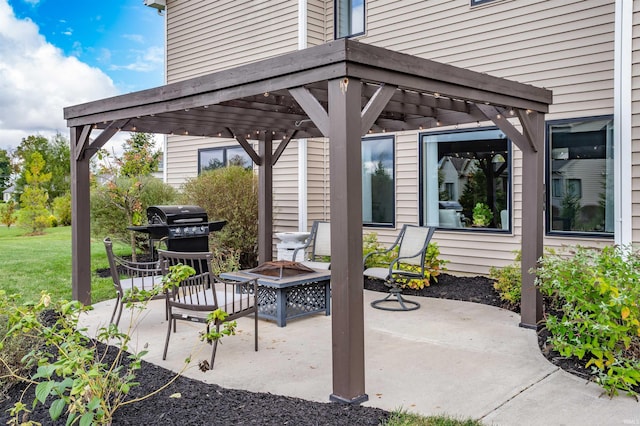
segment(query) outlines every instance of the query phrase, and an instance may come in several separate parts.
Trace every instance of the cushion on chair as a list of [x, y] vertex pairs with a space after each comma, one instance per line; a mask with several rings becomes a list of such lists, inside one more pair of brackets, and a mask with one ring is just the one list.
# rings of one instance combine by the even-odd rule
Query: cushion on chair
[[306, 261], [301, 262], [299, 262], [306, 266], [314, 269], [329, 270], [330, 268], [331, 263], [329, 262]]

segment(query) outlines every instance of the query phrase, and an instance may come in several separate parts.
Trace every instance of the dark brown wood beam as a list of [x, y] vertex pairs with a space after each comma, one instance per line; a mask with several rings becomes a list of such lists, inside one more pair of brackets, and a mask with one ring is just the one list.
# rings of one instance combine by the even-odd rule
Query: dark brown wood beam
[[361, 112], [361, 134], [365, 136], [369, 130], [396, 91], [396, 87], [388, 85], [381, 85], [370, 98], [369, 101]]
[[288, 90], [299, 105], [302, 107], [313, 122], [323, 135], [328, 135], [330, 126], [329, 121], [329, 117], [325, 109], [314, 95], [307, 89], [303, 87], [293, 88]]
[[271, 133], [269, 132], [264, 135], [264, 141], [259, 144], [259, 155], [262, 161], [258, 173], [259, 189], [258, 200], [259, 204], [258, 215], [258, 260], [259, 264], [272, 260], [273, 246], [273, 178], [272, 155], [273, 149], [272, 144]]
[[245, 139], [243, 135], [236, 132], [232, 129], [228, 129], [229, 132], [234, 135], [234, 137], [242, 147], [245, 151], [251, 158], [256, 165], [260, 166], [264, 164], [264, 158], [263, 158], [257, 154], [249, 142]]
[[[91, 256], [90, 233], [90, 156], [82, 155], [71, 157], [71, 204], [73, 223], [71, 237], [71, 258], [72, 298], [86, 305], [91, 305]], [[84, 141], [81, 139], [85, 133], [82, 127], [71, 127], [70, 135], [71, 152], [75, 152], [76, 148], [83, 145]]]
[[329, 398], [333, 401], [352, 404], [358, 404], [368, 399], [365, 389], [364, 325], [362, 257], [362, 185], [361, 168], [357, 165], [361, 163], [361, 83], [356, 79], [351, 79], [347, 85], [343, 79], [329, 80], [329, 112], [331, 125], [329, 130], [331, 167], [330, 171], [331, 256], [332, 319], [333, 392]]

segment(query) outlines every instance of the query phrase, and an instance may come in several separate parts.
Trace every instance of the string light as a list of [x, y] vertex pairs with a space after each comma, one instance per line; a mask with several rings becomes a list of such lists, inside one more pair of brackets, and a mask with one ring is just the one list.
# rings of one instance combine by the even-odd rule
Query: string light
[[512, 107], [509, 111], [509, 113], [511, 116], [515, 115], [515, 112], [513, 108]]
[[502, 115], [501, 114], [497, 114], [496, 117], [498, 120], [502, 119]]

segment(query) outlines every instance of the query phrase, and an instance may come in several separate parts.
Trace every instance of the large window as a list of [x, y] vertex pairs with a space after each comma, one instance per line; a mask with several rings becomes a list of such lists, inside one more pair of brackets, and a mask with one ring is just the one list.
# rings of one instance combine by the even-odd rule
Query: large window
[[335, 39], [356, 36], [364, 33], [365, 17], [365, 7], [364, 0], [335, 0], [334, 4], [335, 6]]
[[393, 226], [395, 219], [395, 190], [394, 167], [394, 138], [386, 137], [371, 137], [362, 139], [362, 180], [363, 224], [371, 226]]
[[202, 149], [198, 151], [198, 172], [201, 173], [208, 170], [211, 170], [232, 165], [239, 165], [248, 168], [252, 168], [252, 161], [249, 155], [245, 152], [243, 148], [239, 146], [229, 146], [227, 147], [222, 147]]
[[612, 235], [614, 231], [613, 154], [613, 121], [611, 117], [597, 117], [588, 119], [552, 121], [547, 124], [548, 155], [547, 160], [547, 181], [551, 189], [547, 194], [547, 229], [549, 233], [570, 233]]
[[511, 161], [510, 142], [501, 131], [493, 128], [479, 130], [431, 133], [422, 134], [420, 146], [421, 224], [451, 229], [509, 230], [511, 214], [510, 189]]

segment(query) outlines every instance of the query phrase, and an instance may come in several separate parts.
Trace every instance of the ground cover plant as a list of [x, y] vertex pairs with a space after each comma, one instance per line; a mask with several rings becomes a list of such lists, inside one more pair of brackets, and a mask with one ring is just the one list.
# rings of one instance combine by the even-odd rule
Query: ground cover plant
[[640, 254], [624, 247], [606, 247], [601, 250], [582, 247], [576, 247], [566, 251], [547, 251], [543, 257], [537, 273], [537, 280], [542, 292], [551, 299], [551, 308], [557, 309], [546, 316], [545, 327], [551, 333], [550, 344], [564, 356], [587, 360], [586, 366], [591, 368], [596, 380], [610, 397], [623, 391], [637, 398], [640, 378]]

